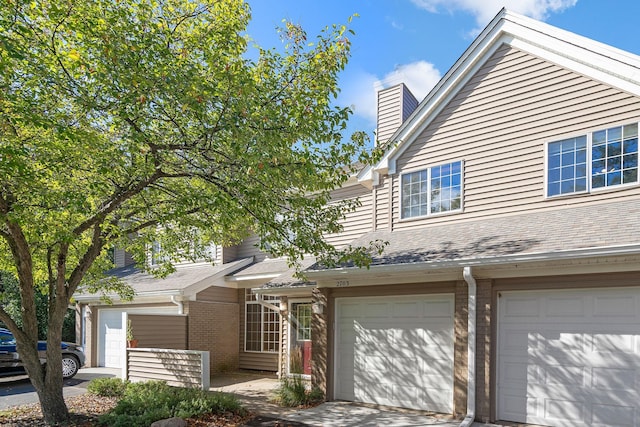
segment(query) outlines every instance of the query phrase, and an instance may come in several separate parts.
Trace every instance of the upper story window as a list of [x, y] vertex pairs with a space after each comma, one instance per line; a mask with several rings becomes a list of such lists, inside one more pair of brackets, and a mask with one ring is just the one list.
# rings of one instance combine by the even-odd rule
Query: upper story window
[[[206, 259], [216, 259], [218, 254], [218, 246], [214, 244], [211, 244], [199, 252], [196, 251], [195, 246], [185, 249], [177, 250], [175, 254], [175, 258], [178, 264], [204, 261]], [[162, 247], [158, 241], [154, 241], [150, 248], [150, 261], [152, 266], [156, 266], [166, 261], [171, 258]]]
[[620, 126], [598, 131], [577, 137], [549, 143], [547, 149], [547, 196], [554, 196], [586, 192], [592, 189], [604, 188], [627, 184], [633, 184], [638, 182], [638, 124]]
[[416, 217], [445, 212], [457, 211], [461, 209], [462, 201], [462, 161], [434, 166], [424, 170], [402, 174], [401, 179], [401, 218], [407, 218]]

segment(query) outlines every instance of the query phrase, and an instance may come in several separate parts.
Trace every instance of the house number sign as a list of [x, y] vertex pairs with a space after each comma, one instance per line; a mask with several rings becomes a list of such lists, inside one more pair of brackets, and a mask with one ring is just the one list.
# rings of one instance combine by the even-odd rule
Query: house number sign
[[349, 286], [349, 281], [347, 280], [337, 280], [336, 282], [336, 286], [339, 287], [344, 287]]

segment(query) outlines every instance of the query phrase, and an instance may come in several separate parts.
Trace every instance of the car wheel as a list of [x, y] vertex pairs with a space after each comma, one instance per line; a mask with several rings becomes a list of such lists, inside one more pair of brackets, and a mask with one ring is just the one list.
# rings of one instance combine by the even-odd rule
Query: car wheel
[[67, 379], [71, 378], [76, 375], [79, 369], [79, 362], [74, 356], [68, 355], [62, 355], [62, 373], [63, 379]]

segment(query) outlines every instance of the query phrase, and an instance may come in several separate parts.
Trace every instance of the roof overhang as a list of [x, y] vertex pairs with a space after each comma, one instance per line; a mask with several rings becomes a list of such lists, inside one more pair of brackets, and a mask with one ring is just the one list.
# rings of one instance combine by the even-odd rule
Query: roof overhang
[[276, 296], [285, 296], [289, 297], [306, 296], [311, 295], [312, 290], [317, 287], [315, 283], [306, 285], [289, 287], [285, 286], [279, 287], [267, 287], [253, 288], [252, 293], [265, 295]]
[[[321, 270], [310, 270], [305, 272], [306, 276], [318, 283], [318, 287], [336, 287], [349, 286], [360, 281], [364, 284], [384, 284], [421, 281], [428, 282], [462, 279], [462, 269], [471, 265], [476, 272], [480, 268], [488, 268], [513, 267], [521, 271], [511, 271], [510, 275], [528, 274], [532, 274], [531, 270], [526, 270], [528, 266], [543, 265], [547, 263], [556, 263], [597, 259], [606, 259], [629, 256], [640, 256], [640, 244], [628, 245], [553, 251], [522, 254], [515, 254], [491, 257], [475, 258], [463, 258], [452, 260], [373, 265], [368, 268], [349, 267]], [[626, 270], [638, 270], [636, 259], [631, 262], [623, 258], [622, 263], [628, 264]], [[538, 271], [537, 275], [546, 275], [544, 271]], [[604, 270], [603, 266], [599, 265], [598, 270]], [[507, 277], [510, 273], [502, 273]]]
[[157, 291], [136, 293], [133, 300], [129, 301], [122, 300], [118, 294], [106, 294], [105, 297], [112, 301], [110, 303], [106, 302], [99, 294], [82, 294], [74, 297], [75, 301], [79, 303], [85, 304], [108, 305], [124, 303], [135, 304], [142, 304], [171, 302], [172, 297], [179, 301], [184, 300], [184, 296], [182, 290], [166, 290], [162, 291]]
[[[104, 297], [108, 298], [114, 303], [150, 303], [182, 301], [195, 299], [196, 294], [213, 285], [224, 286], [226, 282], [222, 279], [227, 275], [249, 265], [253, 262], [253, 257], [249, 257], [225, 264], [219, 265], [217, 269], [212, 274], [193, 282], [179, 289], [169, 289], [149, 291], [135, 292], [133, 300], [129, 301], [122, 300], [118, 294], [107, 294], [102, 297], [102, 294], [78, 294], [73, 297], [78, 303], [92, 304], [105, 304]], [[157, 278], [158, 281], [169, 280], [166, 278]], [[193, 266], [184, 266], [179, 268], [193, 268]], [[122, 280], [126, 283], [126, 277]]]

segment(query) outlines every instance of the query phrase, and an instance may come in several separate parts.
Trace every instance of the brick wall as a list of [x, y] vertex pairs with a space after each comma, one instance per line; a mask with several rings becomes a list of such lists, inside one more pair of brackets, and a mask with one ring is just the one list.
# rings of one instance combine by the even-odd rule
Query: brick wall
[[489, 422], [491, 415], [491, 378], [490, 374], [491, 370], [491, 335], [492, 281], [487, 279], [482, 280], [477, 280], [477, 305], [476, 346], [476, 420], [480, 420], [484, 422]]
[[465, 417], [467, 409], [468, 366], [468, 286], [466, 282], [462, 281], [457, 281], [455, 291], [454, 335], [454, 391], [453, 414], [457, 417]]
[[312, 361], [312, 385], [319, 388], [327, 395], [327, 371], [328, 367], [327, 363], [328, 357], [328, 316], [329, 312], [328, 301], [328, 289], [324, 288], [315, 288], [312, 292], [312, 302], [321, 304], [323, 308], [323, 314], [312, 313], [312, 329], [311, 334], [313, 342]]
[[185, 304], [185, 309], [189, 316], [188, 327], [188, 347], [192, 350], [210, 351], [210, 367], [211, 373], [238, 369], [239, 363], [238, 347], [239, 335], [239, 307], [237, 303], [204, 302], [196, 301], [190, 301]]
[[[97, 308], [85, 306], [91, 311], [85, 319], [85, 341], [84, 345], [85, 359], [85, 367], [93, 367], [97, 366]], [[82, 340], [79, 341], [81, 344]], [[96, 351], [92, 350], [96, 349]]]

